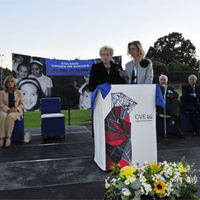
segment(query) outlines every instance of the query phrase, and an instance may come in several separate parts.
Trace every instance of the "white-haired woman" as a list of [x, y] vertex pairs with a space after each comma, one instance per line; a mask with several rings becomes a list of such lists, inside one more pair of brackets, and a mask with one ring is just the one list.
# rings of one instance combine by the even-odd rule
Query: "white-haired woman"
[[133, 59], [133, 60], [127, 63], [126, 66], [126, 73], [128, 76], [128, 81], [126, 81], [130, 84], [151, 84], [153, 80], [153, 70], [152, 63], [150, 59], [144, 58], [145, 54], [145, 53], [141, 44], [139, 41], [133, 41], [128, 44], [128, 48], [127, 52]]
[[106, 82], [112, 84], [125, 84], [125, 79], [121, 76], [119, 71], [123, 68], [119, 65], [112, 62], [112, 57], [114, 53], [114, 51], [111, 47], [107, 46], [102, 46], [104, 47], [100, 48], [99, 53], [100, 56], [102, 61], [100, 63], [94, 64], [93, 64], [91, 69], [89, 83], [89, 87], [90, 91], [94, 91], [98, 85], [102, 84]]
[[9, 76], [5, 78], [4, 83], [4, 90], [0, 91], [0, 146], [1, 148], [4, 144], [4, 138], [6, 138], [5, 145], [6, 147], [10, 146], [11, 142], [11, 138], [14, 126], [15, 120], [16, 120], [21, 116], [23, 115], [23, 108], [24, 106], [23, 95], [21, 91], [17, 89], [16, 82], [13, 76]]

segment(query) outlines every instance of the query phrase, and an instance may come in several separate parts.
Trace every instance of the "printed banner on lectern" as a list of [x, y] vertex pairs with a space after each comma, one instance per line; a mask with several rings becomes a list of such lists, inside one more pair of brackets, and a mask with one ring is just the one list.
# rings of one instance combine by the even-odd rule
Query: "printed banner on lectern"
[[155, 104], [156, 90], [156, 85], [151, 84], [147, 85], [112, 85], [111, 90], [104, 100], [99, 91], [95, 100], [94, 111], [94, 128], [95, 150], [95, 154], [94, 159], [98, 166], [103, 170], [107, 170], [111, 168], [114, 163], [120, 164], [121, 167], [128, 165], [130, 162], [134, 163], [148, 161], [152, 162], [157, 161], [156, 127], [156, 108]]

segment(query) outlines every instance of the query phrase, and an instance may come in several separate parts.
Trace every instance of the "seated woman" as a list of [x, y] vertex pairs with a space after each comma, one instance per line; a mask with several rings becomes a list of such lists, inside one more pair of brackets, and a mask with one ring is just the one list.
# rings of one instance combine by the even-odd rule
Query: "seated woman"
[[4, 83], [4, 90], [0, 91], [0, 146], [1, 148], [4, 144], [4, 138], [6, 138], [5, 146], [7, 147], [11, 145], [11, 138], [14, 126], [15, 120], [16, 120], [23, 115], [23, 111], [24, 105], [23, 96], [22, 92], [17, 89], [17, 87], [16, 82], [13, 76], [9, 76], [5, 78]]

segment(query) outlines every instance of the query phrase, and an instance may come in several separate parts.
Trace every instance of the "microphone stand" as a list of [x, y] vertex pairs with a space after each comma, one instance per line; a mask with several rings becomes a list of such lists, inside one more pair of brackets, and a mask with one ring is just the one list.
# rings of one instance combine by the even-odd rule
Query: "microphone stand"
[[166, 123], [166, 97], [167, 89], [167, 85], [164, 85], [164, 90], [165, 88], [164, 93], [164, 101], [165, 105], [164, 110], [164, 136], [167, 137]]

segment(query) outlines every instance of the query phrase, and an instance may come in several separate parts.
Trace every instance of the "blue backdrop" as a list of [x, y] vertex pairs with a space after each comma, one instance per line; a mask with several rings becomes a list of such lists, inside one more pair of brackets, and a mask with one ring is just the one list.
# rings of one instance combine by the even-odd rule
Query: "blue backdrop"
[[94, 62], [94, 60], [64, 60], [50, 59], [46, 59], [46, 73], [47, 75], [51, 75], [58, 76], [56, 75], [67, 76], [78, 76], [89, 75], [91, 67]]

